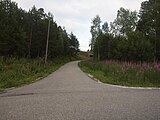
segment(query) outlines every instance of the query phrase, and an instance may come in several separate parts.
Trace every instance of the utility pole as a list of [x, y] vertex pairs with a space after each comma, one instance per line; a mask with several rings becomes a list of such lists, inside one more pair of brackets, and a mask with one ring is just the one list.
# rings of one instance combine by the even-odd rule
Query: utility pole
[[46, 49], [45, 60], [45, 64], [47, 64], [48, 51], [48, 44], [50, 31], [50, 22], [51, 22], [49, 17], [48, 29], [47, 38]]

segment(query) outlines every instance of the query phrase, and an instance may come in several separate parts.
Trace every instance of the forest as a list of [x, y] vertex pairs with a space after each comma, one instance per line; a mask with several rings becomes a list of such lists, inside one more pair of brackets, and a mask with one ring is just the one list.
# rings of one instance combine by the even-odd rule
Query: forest
[[92, 36], [91, 43], [90, 41], [91, 51], [93, 56], [93, 60], [83, 61], [79, 63], [80, 68], [85, 72], [92, 75], [98, 80], [105, 83], [124, 86], [135, 87], [160, 87], [160, 0], [150, 0], [142, 2], [141, 7], [139, 12], [129, 10], [121, 7], [118, 11], [116, 19], [112, 23], [105, 22], [101, 25], [102, 22], [100, 16], [98, 15], [92, 19], [90, 31]]
[[[34, 6], [28, 11], [24, 10], [20, 7], [19, 7], [17, 3], [10, 0], [1, 0], [0, 3], [0, 91], [6, 88], [21, 86], [27, 84], [29, 84], [33, 82], [41, 79], [45, 77], [53, 72], [66, 63], [73, 60], [77, 59], [76, 55], [79, 50], [79, 42], [75, 35], [71, 32], [72, 33], [67, 33], [64, 26], [62, 27], [56, 23], [53, 13], [45, 13], [44, 8], [37, 8]], [[48, 39], [48, 50], [47, 47], [47, 37]]]
[[0, 52], [0, 56], [8, 57], [31, 58], [44, 57], [46, 49], [47, 33], [49, 21], [50, 21], [50, 29], [48, 55], [49, 58], [55, 58], [61, 56], [67, 56], [74, 55], [79, 49], [79, 43], [76, 37], [73, 33], [68, 34], [65, 29], [65, 27], [62, 27], [58, 25], [55, 21], [54, 16], [52, 13], [45, 13], [44, 9], [42, 8], [36, 8], [36, 6], [34, 6], [28, 11], [22, 9], [22, 8], [18, 7], [17, 3], [10, 0], [1, 0], [0, 3]]
[[99, 15], [98, 15], [92, 19], [92, 23], [90, 31], [92, 35], [91, 44], [90, 43], [91, 49], [91, 50], [94, 54], [94, 59], [98, 61], [107, 59], [112, 60], [124, 61], [141, 62], [156, 62], [160, 61], [160, 1], [158, 0], [148, 0], [150, 1], [146, 1], [142, 2], [141, 7], [139, 12], [128, 10], [130, 9], [121, 8], [118, 10], [116, 19], [112, 22], [110, 24], [106, 21], [101, 27], [101, 19]]

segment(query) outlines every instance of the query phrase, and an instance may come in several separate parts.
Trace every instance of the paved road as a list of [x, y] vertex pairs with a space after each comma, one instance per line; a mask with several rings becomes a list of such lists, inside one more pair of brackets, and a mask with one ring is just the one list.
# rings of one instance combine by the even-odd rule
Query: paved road
[[79, 62], [72, 62], [65, 65], [55, 72], [44, 79], [35, 83], [9, 91], [6, 93], [0, 95], [0, 120], [160, 120], [160, 90], [143, 90], [123, 88], [115, 87], [96, 82], [87, 77], [78, 67], [77, 64]]

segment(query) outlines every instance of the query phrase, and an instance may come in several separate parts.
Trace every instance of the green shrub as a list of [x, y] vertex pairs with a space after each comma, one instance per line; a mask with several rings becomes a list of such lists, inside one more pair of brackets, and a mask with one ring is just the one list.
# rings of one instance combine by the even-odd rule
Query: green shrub
[[44, 62], [43, 58], [32, 59], [28, 59], [20, 58], [22, 59], [12, 58], [4, 58], [0, 57], [0, 89], [8, 88], [13, 87], [20, 86], [26, 84], [32, 83], [34, 81], [38, 78], [43, 77], [54, 71], [58, 68], [65, 63], [70, 61], [70, 59], [68, 57], [58, 58], [48, 61], [48, 64], [44, 64]]

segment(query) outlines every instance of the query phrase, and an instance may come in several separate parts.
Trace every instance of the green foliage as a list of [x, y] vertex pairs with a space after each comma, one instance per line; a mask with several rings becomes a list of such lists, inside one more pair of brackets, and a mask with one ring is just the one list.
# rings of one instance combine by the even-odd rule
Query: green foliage
[[11, 56], [26, 57], [33, 58], [40, 57], [44, 57], [46, 48], [47, 31], [49, 19], [51, 22], [49, 41], [49, 48], [48, 52], [49, 54], [48, 58], [56, 58], [54, 57], [73, 55], [73, 50], [71, 50], [70, 46], [71, 46], [75, 47], [78, 51], [79, 47], [79, 43], [76, 37], [72, 34], [73, 37], [71, 38], [69, 34], [65, 31], [67, 30], [61, 28], [61, 26], [58, 26], [56, 22], [54, 21], [53, 16], [51, 13], [46, 14], [43, 8], [41, 8], [37, 9], [34, 5], [28, 12], [23, 10], [20, 8], [18, 8], [17, 3], [13, 2], [10, 0], [1, 0], [0, 3], [0, 33], [0, 56]]
[[72, 32], [70, 35], [70, 47], [69, 45], [70, 50], [70, 54], [73, 55], [77, 54], [77, 53], [79, 50], [79, 43], [76, 37]]
[[160, 59], [160, 38], [159, 40], [160, 36], [160, 1], [158, 0], [148, 0], [150, 1], [146, 1], [142, 2], [141, 6], [140, 15], [140, 20], [138, 21], [137, 30], [142, 32], [149, 38], [151, 42], [153, 47], [154, 47], [154, 59], [155, 61], [159, 61]]
[[56, 70], [65, 63], [70, 61], [70, 57], [61, 57], [48, 61], [48, 63], [46, 64], [44, 64], [44, 60], [42, 58], [32, 59], [26, 59], [24, 58], [18, 59], [14, 57], [10, 58], [2, 57], [0, 57], [0, 89], [8, 88], [13, 87], [21, 86], [22, 85], [31, 83], [37, 80], [46, 76], [52, 72]]
[[[137, 13], [136, 11], [131, 11], [127, 9], [121, 8], [118, 10], [117, 17], [114, 21], [110, 26], [110, 32], [109, 29], [108, 24], [106, 21], [102, 26], [102, 31], [101, 29], [100, 22], [96, 23], [100, 27], [94, 27], [95, 25], [93, 24], [97, 17], [93, 18], [91, 29], [92, 39], [95, 38], [94, 41], [93, 51], [94, 53], [94, 59], [97, 61], [108, 59], [123, 61], [135, 61], [148, 62], [159, 61], [160, 49], [159, 25], [158, 19], [160, 15], [159, 8], [156, 6], [160, 5], [158, 1], [151, 0], [149, 1], [143, 2], [142, 5], [140, 13], [140, 18], [138, 22], [138, 18]], [[98, 29], [99, 30], [98, 35], [95, 31]], [[98, 16], [98, 20], [100, 20], [100, 17]], [[157, 13], [157, 14], [153, 13], [153, 11]], [[94, 28], [98, 28], [96, 29], [92, 29]], [[95, 36], [97, 37], [92, 37]]]
[[100, 60], [109, 59], [114, 59], [122, 61], [153, 61], [154, 51], [153, 47], [150, 41], [149, 40], [143, 33], [139, 32], [128, 32], [127, 35], [127, 37], [119, 36], [115, 36], [114, 38], [111, 34], [105, 35], [107, 34], [101, 33], [97, 38], [97, 40], [94, 47], [94, 57], [96, 61], [98, 57], [98, 53], [99, 51]]
[[[149, 64], [143, 63], [145, 64], [139, 64], [123, 62], [108, 61], [101, 63], [103, 62], [96, 63], [92, 61], [83, 61], [79, 63], [80, 68], [85, 72], [92, 74], [95, 77], [101, 81], [105, 83], [113, 84], [118, 85], [130, 86], [134, 86], [153, 87], [160, 87], [160, 64]], [[157, 66], [159, 67], [156, 67]]]
[[19, 26], [19, 20], [18, 22], [19, 16], [18, 18], [19, 13], [17, 5], [15, 2], [11, 2], [10, 0], [3, 0], [5, 1], [0, 1], [0, 33], [0, 56], [3, 55], [3, 56], [7, 55], [14, 55], [23, 56], [25, 54], [27, 47], [27, 45], [25, 39], [25, 32], [21, 26]]
[[99, 16], [100, 15], [95, 15], [97, 16], [93, 18], [92, 23], [91, 30], [90, 30], [92, 37], [90, 45], [91, 46], [91, 50], [92, 52], [97, 38], [99, 35], [101, 31], [101, 27], [100, 29], [101, 25], [100, 27], [101, 20]]
[[98, 61], [101, 60], [108, 58], [109, 46], [109, 35], [106, 35], [101, 32], [99, 36], [97, 37], [94, 48], [94, 59]]
[[[155, 86], [160, 87], [160, 77], [159, 64], [156, 64], [157, 68], [153, 67], [154, 66], [148, 67], [143, 68], [143, 64], [151, 62], [158, 62], [160, 59], [160, 0], [150, 0], [142, 2], [141, 9], [138, 17], [137, 11], [131, 11], [127, 9], [121, 8], [118, 10], [117, 17], [110, 25], [110, 29], [106, 21], [102, 27], [102, 31], [99, 21], [98, 27], [93, 27], [97, 24], [93, 24], [96, 19], [96, 17], [93, 19], [91, 28], [92, 40], [94, 39], [93, 52], [94, 50], [94, 59], [97, 61], [108, 59], [109, 60], [113, 60], [124, 61], [129, 62], [140, 63], [138, 66], [133, 64], [133, 66], [127, 65], [122, 62], [119, 63], [113, 62], [109, 64], [96, 63], [88, 61], [79, 63], [80, 67], [85, 71], [90, 73], [96, 76], [96, 77], [104, 82], [115, 84], [125, 85], [130, 86]], [[96, 30], [100, 31], [97, 35]], [[100, 28], [98, 29], [92, 29], [94, 28]], [[99, 20], [101, 18], [98, 16]]]
[[127, 9], [121, 8], [118, 10], [117, 17], [114, 21], [115, 22], [111, 23], [111, 32], [115, 35], [125, 35], [127, 32], [134, 31], [136, 27], [136, 23], [138, 18], [137, 17], [137, 13], [138, 12], [134, 11], [133, 12]]
[[149, 40], [143, 33], [139, 32], [131, 32], [129, 33], [128, 34], [128, 38], [126, 42], [127, 45], [128, 43], [128, 48], [127, 46], [125, 47], [129, 49], [125, 50], [128, 51], [128, 55], [131, 55], [127, 57], [130, 57], [126, 60], [133, 61], [146, 61], [148, 62], [153, 60], [154, 52], [153, 46], [152, 46], [150, 41]]

